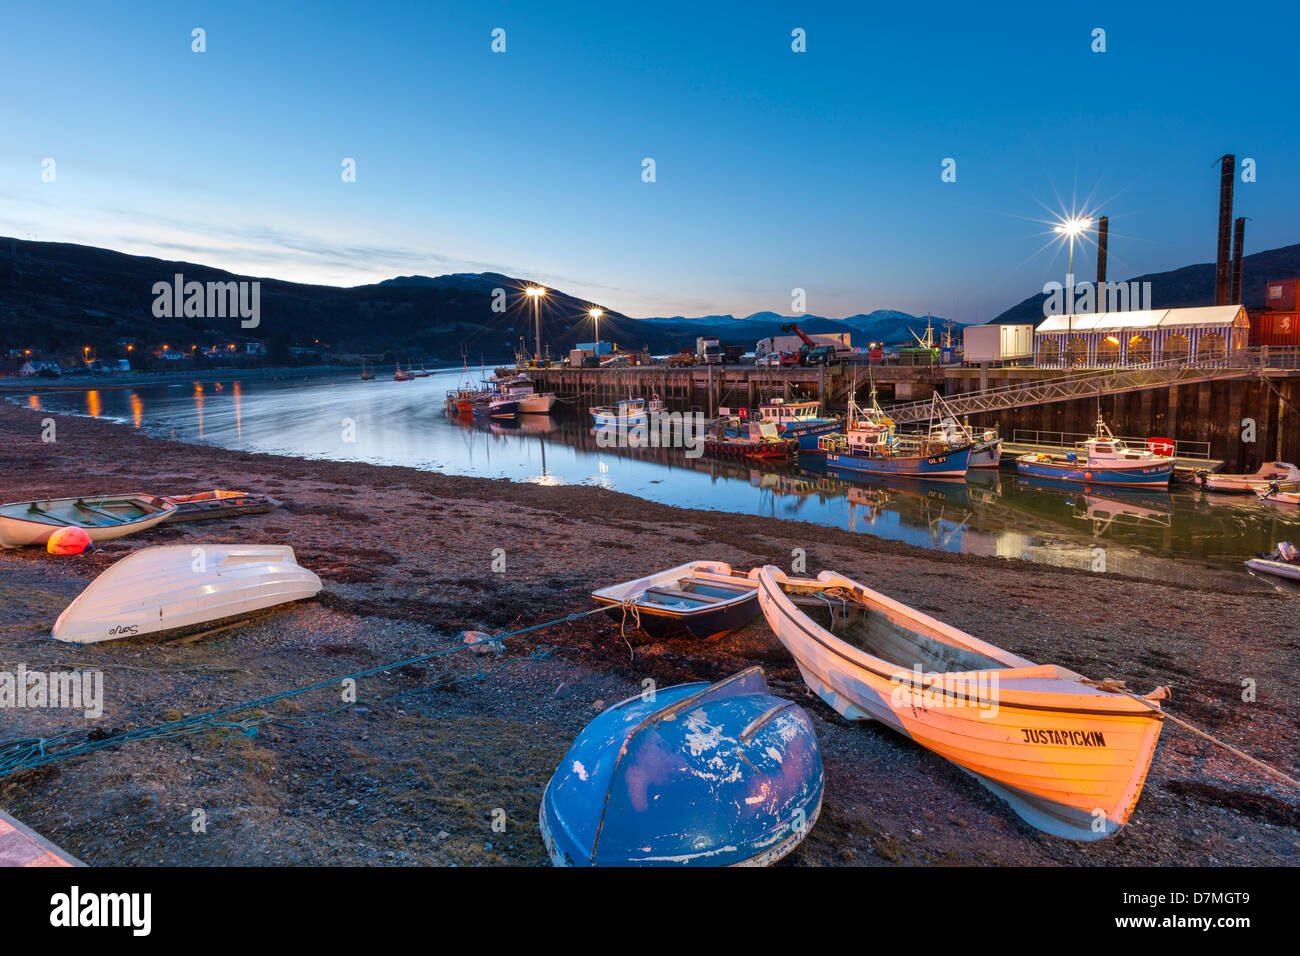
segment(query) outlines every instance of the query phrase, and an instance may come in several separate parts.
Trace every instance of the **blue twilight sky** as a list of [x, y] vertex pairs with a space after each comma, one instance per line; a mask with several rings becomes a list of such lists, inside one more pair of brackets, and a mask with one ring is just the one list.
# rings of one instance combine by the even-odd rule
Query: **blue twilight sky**
[[[1247, 253], [1300, 241], [1300, 112], [1292, 53], [1300, 21], [1297, 4], [978, 3], [491, 3], [58, 3], [5, 0], [0, 25], [0, 234], [90, 244], [301, 281], [353, 285], [401, 274], [496, 270], [541, 281], [635, 316], [790, 310], [792, 288], [805, 289], [808, 312], [838, 316], [885, 307], [983, 321], [1066, 272], [1066, 256], [1042, 221], [1074, 207], [1110, 216], [1111, 279], [1214, 259], [1218, 176], [1212, 161], [1227, 150], [1257, 162], [1257, 183], [1237, 183], [1237, 214], [1249, 216]], [[1091, 276], [1092, 248], [1076, 248], [1076, 274]], [[191, 52], [192, 28], [206, 29], [207, 53]], [[343, 158], [356, 159], [357, 182], [341, 182]], [[956, 183], [941, 183], [941, 162], [956, 159]], [[792, 29], [806, 30], [807, 53], [792, 52]], [[1090, 51], [1095, 27], [1106, 29], [1106, 53]], [[655, 159], [657, 181], [642, 182], [642, 159]], [[491, 52], [496, 27], [506, 29], [506, 53]], [[55, 159], [55, 182], [42, 182], [44, 159]]]

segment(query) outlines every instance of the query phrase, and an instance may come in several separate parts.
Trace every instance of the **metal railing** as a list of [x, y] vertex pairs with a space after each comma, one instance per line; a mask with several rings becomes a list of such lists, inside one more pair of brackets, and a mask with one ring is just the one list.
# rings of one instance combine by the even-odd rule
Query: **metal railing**
[[[1265, 356], [1259, 348], [1238, 350], [1216, 359], [1189, 360], [1180, 358], [1134, 366], [1082, 370], [1064, 377], [1017, 383], [948, 396], [946, 400], [956, 413], [962, 415], [978, 414], [1052, 402], [1216, 379], [1246, 377], [1277, 368], [1275, 361], [1300, 361], [1300, 357], [1270, 349]], [[931, 400], [891, 406], [885, 410], [898, 424], [927, 420], [931, 413]]]

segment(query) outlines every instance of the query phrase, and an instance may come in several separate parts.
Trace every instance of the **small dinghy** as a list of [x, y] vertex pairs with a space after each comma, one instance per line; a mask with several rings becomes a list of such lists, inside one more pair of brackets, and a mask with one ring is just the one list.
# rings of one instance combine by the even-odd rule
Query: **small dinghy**
[[0, 504], [0, 547], [44, 546], [54, 532], [63, 527], [77, 527], [85, 530], [94, 542], [110, 540], [150, 528], [170, 518], [176, 511], [175, 505], [150, 495], [129, 494], [92, 497], [66, 498]]
[[161, 500], [176, 505], [176, 511], [166, 519], [166, 523], [177, 523], [270, 512], [280, 505], [278, 501], [264, 494], [227, 490], [214, 490], [195, 494], [164, 496]]
[[1300, 581], [1300, 548], [1289, 542], [1280, 542], [1274, 552], [1268, 555], [1261, 554], [1245, 562], [1247, 567], [1256, 572]]
[[824, 784], [822, 761], [812, 720], [798, 704], [770, 695], [762, 668], [751, 667], [713, 685], [705, 682], [680, 685], [630, 697], [599, 715], [575, 740], [544, 791], [539, 817], [542, 836], [553, 863], [558, 866], [713, 866], [770, 864], [792, 851], [811, 829], [820, 811]]
[[1139, 700], [1111, 682], [1096, 683], [1057, 665], [1035, 665], [828, 570], [814, 579], [790, 577], [771, 565], [750, 573], [759, 582], [759, 600], [769, 624], [794, 658], [809, 687], [846, 718], [879, 720], [972, 774], [1030, 824], [1054, 836], [1085, 841], [1100, 840], [1117, 832], [1128, 820], [1139, 798], [1165, 716], [1156, 702], [1168, 695], [1163, 687]]
[[1266, 463], [1253, 474], [1221, 474], [1198, 469], [1194, 478], [1208, 491], [1224, 494], [1246, 494], [1267, 492], [1271, 487], [1275, 490], [1293, 490], [1300, 487], [1300, 468], [1291, 463], [1277, 461]]
[[51, 633], [59, 641], [83, 644], [161, 634], [176, 636], [183, 632], [216, 627], [271, 607], [315, 596], [323, 587], [317, 575], [299, 566], [291, 547], [268, 545], [188, 544], [148, 548], [132, 553], [101, 573], [60, 615]]
[[1278, 483], [1272, 482], [1266, 487], [1255, 492], [1261, 501], [1270, 501], [1283, 504], [1300, 505], [1300, 491], [1284, 491]]
[[685, 632], [703, 640], [718, 637], [747, 624], [759, 613], [756, 584], [743, 575], [734, 574], [729, 564], [712, 561], [697, 561], [631, 581], [604, 588], [591, 593], [596, 601], [610, 606], [608, 613], [613, 619], [636, 623], [652, 639]]

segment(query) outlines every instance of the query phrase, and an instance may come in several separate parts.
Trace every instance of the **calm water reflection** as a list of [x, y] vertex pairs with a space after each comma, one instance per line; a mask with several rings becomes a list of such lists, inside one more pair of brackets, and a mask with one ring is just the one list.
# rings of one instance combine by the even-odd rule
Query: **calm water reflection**
[[154, 435], [233, 448], [298, 456], [413, 466], [422, 469], [540, 483], [595, 485], [682, 507], [772, 516], [831, 525], [935, 549], [1004, 557], [1146, 577], [1264, 588], [1240, 566], [1243, 560], [1283, 539], [1300, 540], [1300, 509], [1259, 503], [1252, 498], [1219, 497], [1181, 486], [1168, 492], [1094, 488], [1021, 479], [1010, 469], [944, 482], [872, 478], [830, 470], [761, 469], [707, 459], [687, 459], [681, 449], [616, 450], [599, 447], [582, 410], [569, 405], [552, 417], [523, 416], [517, 424], [455, 419], [443, 411], [443, 394], [461, 378], [458, 369], [403, 383], [383, 377], [363, 383], [355, 372], [271, 380], [247, 379], [77, 391], [45, 391], [18, 399], [34, 408], [117, 419]]

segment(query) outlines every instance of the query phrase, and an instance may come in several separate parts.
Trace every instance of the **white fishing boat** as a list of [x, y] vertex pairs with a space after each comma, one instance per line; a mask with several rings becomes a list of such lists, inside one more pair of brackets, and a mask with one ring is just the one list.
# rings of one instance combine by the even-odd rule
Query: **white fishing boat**
[[958, 422], [954, 417], [945, 417], [931, 427], [929, 437], [931, 444], [945, 444], [950, 447], [971, 446], [971, 451], [968, 468], [972, 469], [999, 468], [1003, 442], [995, 428], [973, 428]]
[[521, 375], [504, 379], [498, 384], [502, 394], [518, 402], [518, 412], [524, 414], [550, 414], [557, 400], [555, 393], [538, 393], [528, 376]]
[[1141, 792], [1164, 719], [1158, 701], [1168, 694], [1163, 687], [1140, 699], [1109, 682], [1097, 683], [1058, 665], [1038, 665], [976, 638], [842, 576], [824, 570], [816, 579], [791, 577], [769, 565], [749, 573], [759, 584], [759, 604], [769, 624], [794, 658], [808, 686], [847, 719], [877, 719], [967, 771], [1035, 827], [1058, 837], [1094, 842], [1114, 834], [1128, 821]]
[[1260, 555], [1245, 562], [1247, 567], [1256, 572], [1300, 581], [1300, 548], [1289, 542], [1281, 542], [1271, 555]]
[[28, 501], [0, 504], [0, 548], [13, 548], [27, 546], [43, 546], [55, 532], [64, 527], [83, 528], [94, 542], [114, 539], [150, 528], [174, 516], [178, 510], [175, 503], [146, 494], [123, 494]]
[[86, 644], [216, 626], [274, 606], [315, 596], [322, 587], [319, 577], [298, 565], [292, 547], [271, 545], [188, 544], [147, 548], [130, 554], [101, 573], [58, 617], [51, 636], [63, 642]]
[[647, 426], [652, 415], [658, 415], [664, 411], [664, 402], [656, 395], [649, 400], [641, 398], [632, 398], [620, 401], [614, 406], [600, 406], [591, 408], [590, 412], [593, 418], [595, 427], [600, 428], [604, 427], [627, 428]]
[[1294, 490], [1300, 487], [1300, 468], [1291, 463], [1276, 461], [1266, 463], [1253, 474], [1220, 474], [1201, 470], [1196, 473], [1196, 480], [1208, 491], [1227, 494], [1248, 494], [1255, 492], [1267, 491], [1274, 484], [1281, 490]]

